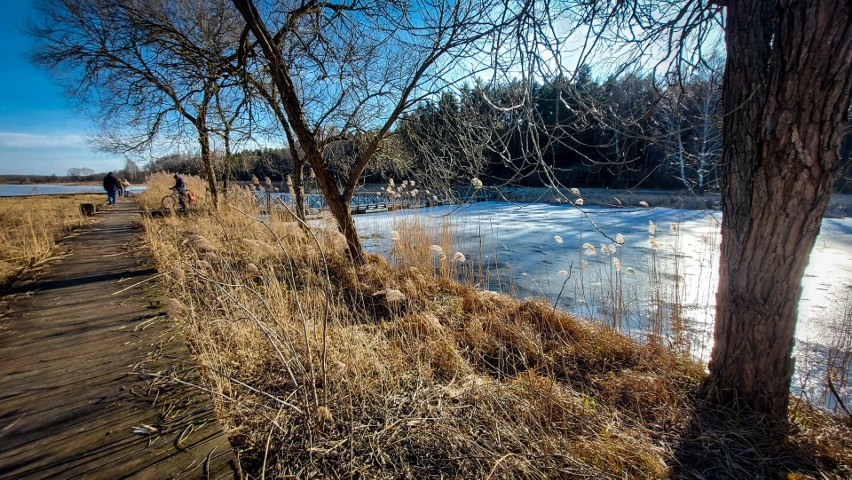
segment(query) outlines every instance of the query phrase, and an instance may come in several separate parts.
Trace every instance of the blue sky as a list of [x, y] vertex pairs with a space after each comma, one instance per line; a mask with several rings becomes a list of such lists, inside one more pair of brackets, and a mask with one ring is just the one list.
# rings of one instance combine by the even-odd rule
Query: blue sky
[[64, 96], [61, 88], [54, 83], [46, 71], [31, 64], [29, 58], [33, 42], [25, 32], [25, 27], [36, 17], [35, 0], [4, 2], [4, 14], [0, 19], [0, 58], [4, 59], [0, 70], [0, 174], [65, 175], [69, 168], [90, 168], [98, 172], [120, 169], [124, 164], [124, 158], [98, 152], [88, 141], [88, 137], [96, 132], [96, 125], [78, 112], [72, 101]]

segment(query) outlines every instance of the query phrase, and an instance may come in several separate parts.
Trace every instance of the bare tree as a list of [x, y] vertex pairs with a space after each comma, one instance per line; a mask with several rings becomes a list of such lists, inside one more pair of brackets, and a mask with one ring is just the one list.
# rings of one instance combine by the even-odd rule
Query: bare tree
[[[332, 212], [348, 244], [350, 256], [359, 262], [364, 254], [348, 205], [368, 164], [385, 145], [397, 118], [417, 102], [460, 80], [461, 67], [479, 53], [477, 43], [493, 32], [511, 24], [517, 15], [499, 8], [502, 2], [479, 2], [471, 5], [460, 2], [358, 3], [309, 1], [257, 6], [250, 0], [233, 0], [254, 37], [277, 90], [281, 106]], [[365, 142], [339, 190], [323, 152], [328, 143], [356, 134]]]
[[658, 103], [656, 115], [660, 120], [662, 131], [658, 132], [659, 144], [665, 153], [666, 159], [677, 171], [677, 178], [690, 193], [701, 193], [707, 189], [708, 181], [712, 181], [722, 153], [721, 104], [721, 70], [708, 69], [683, 81], [678, 80], [669, 82]]
[[47, 0], [42, 7], [43, 17], [41, 25], [32, 29], [38, 45], [35, 60], [57, 74], [75, 97], [83, 103], [94, 107], [93, 116], [102, 122], [104, 133], [100, 140], [106, 149], [124, 153], [149, 148], [164, 132], [173, 141], [178, 141], [188, 124], [199, 146], [209, 188], [215, 203], [218, 199], [211, 145], [210, 109], [219, 91], [228, 79], [226, 65], [238, 45], [239, 30], [227, 2], [214, 0], [162, 1], [158, 0], [124, 1], [95, 0], [88, 2], [69, 0]]

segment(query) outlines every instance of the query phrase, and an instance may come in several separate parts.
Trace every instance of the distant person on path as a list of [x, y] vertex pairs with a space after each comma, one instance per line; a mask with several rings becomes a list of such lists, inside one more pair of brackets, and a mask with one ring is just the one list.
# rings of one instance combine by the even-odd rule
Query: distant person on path
[[176, 173], [174, 176], [175, 181], [175, 185], [171, 189], [176, 191], [179, 196], [179, 202], [181, 209], [186, 210], [185, 195], [186, 197], [186, 189], [185, 184], [182, 178]]
[[129, 189], [132, 185], [130, 183], [127, 179], [123, 179], [121, 180], [123, 195], [125, 198], [129, 197]]
[[118, 180], [110, 171], [105, 177], [103, 181], [103, 187], [107, 193], [108, 199], [108, 205], [116, 205], [116, 193], [122, 188]]

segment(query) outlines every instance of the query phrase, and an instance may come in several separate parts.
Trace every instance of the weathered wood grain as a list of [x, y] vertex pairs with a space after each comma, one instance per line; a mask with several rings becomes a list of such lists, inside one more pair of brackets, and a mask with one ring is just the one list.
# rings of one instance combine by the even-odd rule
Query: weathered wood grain
[[[200, 381], [185, 343], [168, 318], [162, 315], [149, 292], [150, 283], [136, 284], [150, 278], [154, 271], [148, 265], [140, 265], [131, 250], [140, 237], [132, 219], [132, 206], [128, 203], [104, 213], [99, 211], [100, 221], [64, 243], [69, 254], [35, 280], [6, 289], [2, 294], [15, 294], [16, 299], [0, 321], [0, 478], [238, 478], [239, 466], [205, 392], [171, 380], [171, 375], [191, 383]], [[134, 433], [133, 428], [143, 424], [154, 426], [159, 432], [148, 436]]]

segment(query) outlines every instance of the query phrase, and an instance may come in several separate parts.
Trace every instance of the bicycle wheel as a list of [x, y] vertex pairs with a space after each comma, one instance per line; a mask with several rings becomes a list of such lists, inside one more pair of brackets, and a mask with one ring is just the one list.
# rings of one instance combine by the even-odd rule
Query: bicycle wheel
[[177, 199], [175, 195], [168, 195], [163, 198], [161, 202], [163, 209], [168, 210], [173, 210], [177, 204]]

